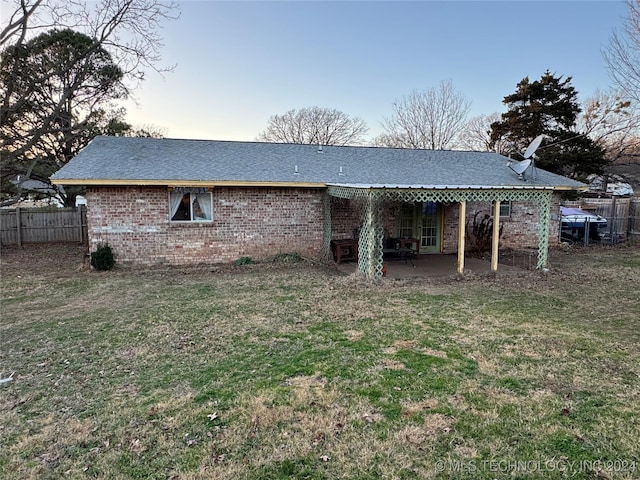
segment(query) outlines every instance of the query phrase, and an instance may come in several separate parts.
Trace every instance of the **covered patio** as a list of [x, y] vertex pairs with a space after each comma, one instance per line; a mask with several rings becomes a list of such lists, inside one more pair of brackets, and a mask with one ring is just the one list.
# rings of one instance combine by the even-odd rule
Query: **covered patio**
[[[465, 255], [466, 222], [467, 218], [466, 208], [467, 202], [492, 202], [493, 231], [491, 250], [491, 258], [487, 270], [494, 273], [498, 270], [500, 215], [500, 202], [509, 201], [533, 201], [538, 207], [537, 255], [536, 269], [544, 268], [547, 262], [553, 186], [523, 184], [517, 187], [479, 187], [453, 188], [445, 186], [428, 187], [417, 185], [394, 186], [384, 185], [328, 185], [324, 203], [324, 221], [323, 254], [326, 258], [331, 258], [330, 244], [332, 239], [331, 197], [347, 199], [359, 206], [361, 213], [360, 235], [358, 241], [358, 258], [356, 270], [359, 274], [374, 280], [382, 278], [384, 274], [383, 247], [384, 236], [383, 213], [386, 206], [392, 202], [403, 202], [408, 203], [423, 202], [456, 203], [458, 207], [457, 250], [454, 273], [463, 274], [466, 268], [466, 263], [477, 263], [472, 259], [467, 259]], [[420, 271], [428, 271], [429, 258], [436, 255], [421, 255], [417, 259], [424, 268]], [[433, 270], [437, 272], [446, 271], [444, 258], [451, 259], [452, 255], [446, 255], [438, 261], [442, 268]], [[390, 268], [395, 271], [398, 266], [386, 266], [388, 276]]]

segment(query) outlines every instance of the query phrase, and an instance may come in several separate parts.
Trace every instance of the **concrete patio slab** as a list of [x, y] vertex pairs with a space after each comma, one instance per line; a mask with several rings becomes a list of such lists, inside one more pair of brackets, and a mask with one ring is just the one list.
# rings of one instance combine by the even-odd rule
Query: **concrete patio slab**
[[[432, 277], [444, 277], [455, 276], [457, 272], [457, 255], [435, 254], [419, 255], [413, 262], [415, 266], [410, 263], [403, 260], [394, 260], [385, 262], [386, 264], [387, 277], [396, 279], [407, 278]], [[491, 272], [490, 262], [487, 260], [466, 257], [464, 271], [471, 274], [482, 274]], [[527, 271], [521, 268], [509, 265], [499, 264], [497, 274], [505, 274], [522, 273]], [[357, 266], [357, 262], [346, 262], [335, 266], [341, 271], [347, 274], [355, 273]]]

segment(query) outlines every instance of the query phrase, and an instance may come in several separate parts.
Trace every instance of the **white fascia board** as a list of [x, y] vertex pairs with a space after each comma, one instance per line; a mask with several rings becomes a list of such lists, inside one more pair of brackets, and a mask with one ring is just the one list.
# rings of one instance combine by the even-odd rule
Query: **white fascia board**
[[367, 184], [327, 183], [328, 186], [344, 187], [349, 188], [372, 189], [418, 189], [441, 190], [520, 190], [524, 189], [531, 190], [553, 190], [554, 186], [534, 185], [510, 186], [467, 185], [458, 185], [454, 186], [444, 185], [414, 185], [416, 184], [406, 185], [378, 184]]

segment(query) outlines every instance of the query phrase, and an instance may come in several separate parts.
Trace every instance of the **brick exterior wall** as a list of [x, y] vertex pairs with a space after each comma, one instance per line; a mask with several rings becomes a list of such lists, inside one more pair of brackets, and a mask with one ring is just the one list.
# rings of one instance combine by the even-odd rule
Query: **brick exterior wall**
[[[333, 197], [331, 200], [331, 205], [332, 239], [350, 239], [354, 237], [354, 229], [361, 229], [361, 218], [363, 206], [346, 199]], [[382, 219], [384, 231], [391, 235], [394, 235], [395, 225], [395, 216], [398, 210], [397, 205], [391, 205], [384, 209]]]
[[279, 253], [295, 252], [309, 256], [317, 256], [321, 250], [323, 233], [322, 191], [317, 189], [291, 188], [235, 188], [217, 187], [213, 189], [213, 223], [177, 223], [169, 221], [169, 190], [165, 187], [89, 187], [86, 194], [88, 207], [87, 214], [88, 232], [91, 252], [101, 242], [109, 242], [118, 263], [125, 264], [148, 265], [168, 264], [177, 265], [227, 263], [246, 255], [256, 260], [262, 260]]
[[[213, 188], [213, 223], [177, 223], [169, 221], [169, 189], [165, 187], [88, 187], [86, 192], [88, 233], [91, 252], [100, 241], [109, 243], [118, 262], [122, 264], [151, 265], [166, 264], [176, 265], [229, 263], [245, 255], [260, 261], [279, 253], [296, 252], [306, 256], [314, 257], [320, 255], [323, 239], [323, 223], [322, 190], [307, 188], [256, 188], [220, 187]], [[504, 227], [500, 247], [521, 248], [537, 248], [538, 206], [533, 202], [513, 202], [511, 218], [500, 220]], [[349, 200], [331, 198], [332, 239], [352, 238], [354, 229], [360, 226], [360, 213]], [[457, 252], [458, 204], [442, 205], [442, 253], [453, 253]], [[554, 193], [549, 245], [558, 245], [559, 211], [560, 196]], [[487, 203], [468, 202], [467, 207], [467, 219], [470, 224], [476, 211], [491, 213], [491, 205]], [[393, 235], [395, 206], [390, 206], [384, 216], [384, 228]]]
[[359, 228], [361, 223], [360, 213], [350, 200], [341, 198], [331, 197], [331, 205], [332, 239], [349, 239], [353, 238], [353, 230]]
[[[538, 242], [537, 236], [539, 222], [538, 203], [530, 201], [511, 202], [511, 216], [507, 218], [500, 218], [500, 224], [504, 226], [500, 241], [500, 247], [518, 249], [537, 248]], [[457, 246], [458, 215], [459, 209], [458, 203], [444, 207], [443, 244], [443, 253], [457, 253]], [[554, 193], [552, 197], [551, 214], [549, 233], [549, 248], [559, 245], [559, 224], [560, 194]], [[474, 213], [480, 212], [479, 217], [486, 213], [492, 215], [492, 204], [487, 202], [468, 202], [466, 210], [467, 226], [472, 225]]]

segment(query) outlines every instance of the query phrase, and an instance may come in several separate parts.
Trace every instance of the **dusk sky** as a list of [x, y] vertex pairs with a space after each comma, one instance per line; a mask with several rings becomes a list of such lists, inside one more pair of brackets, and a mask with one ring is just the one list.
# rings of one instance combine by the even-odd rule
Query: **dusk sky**
[[611, 86], [601, 52], [615, 28], [621, 28], [627, 9], [623, 1], [371, 1], [226, 1], [181, 1], [181, 19], [167, 22], [162, 32], [164, 65], [177, 64], [174, 71], [161, 76], [151, 71], [135, 93], [138, 105], [127, 101], [127, 120], [135, 125], [150, 124], [163, 128], [169, 137], [232, 140], [253, 140], [266, 127], [270, 115], [312, 106], [336, 109], [366, 121], [370, 129], [368, 139], [382, 132], [380, 122], [391, 115], [393, 102], [413, 91], [436, 87], [441, 80], [451, 80], [454, 87], [472, 101], [471, 116], [506, 111], [501, 99], [515, 91], [516, 85], [526, 75], [533, 82], [548, 69], [556, 75], [570, 76], [582, 99]]

